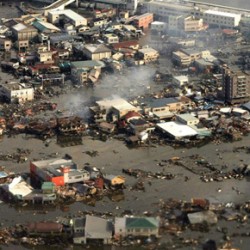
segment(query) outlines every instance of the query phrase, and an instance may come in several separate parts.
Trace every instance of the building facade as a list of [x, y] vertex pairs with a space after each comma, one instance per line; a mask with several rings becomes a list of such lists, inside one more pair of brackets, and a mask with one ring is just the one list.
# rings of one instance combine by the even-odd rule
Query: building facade
[[235, 103], [242, 103], [248, 101], [250, 98], [250, 73], [244, 72], [241, 71], [236, 69], [235, 71], [229, 68], [224, 68], [223, 71], [223, 90], [224, 98], [226, 102], [234, 104]]

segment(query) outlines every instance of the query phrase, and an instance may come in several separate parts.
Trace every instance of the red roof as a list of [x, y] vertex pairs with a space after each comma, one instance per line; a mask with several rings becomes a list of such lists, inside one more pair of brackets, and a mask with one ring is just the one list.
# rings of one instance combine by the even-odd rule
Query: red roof
[[126, 48], [130, 48], [134, 46], [138, 46], [139, 45], [138, 41], [134, 40], [130, 41], [125, 41], [117, 43], [112, 44], [113, 48], [115, 49]]
[[134, 111], [129, 111], [125, 116], [125, 120], [128, 120], [135, 117], [139, 117], [143, 116], [139, 113]]

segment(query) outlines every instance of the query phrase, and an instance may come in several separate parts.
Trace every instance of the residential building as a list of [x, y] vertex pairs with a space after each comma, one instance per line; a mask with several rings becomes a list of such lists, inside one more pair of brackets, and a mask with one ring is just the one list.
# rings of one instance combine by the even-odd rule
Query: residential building
[[10, 51], [11, 47], [12, 47], [12, 43], [11, 40], [4, 38], [0, 38], [0, 50], [9, 51]]
[[204, 22], [209, 24], [210, 25], [215, 25], [220, 27], [224, 27], [233, 28], [239, 26], [239, 25], [241, 18], [241, 14], [230, 13], [228, 12], [224, 12], [216, 10], [208, 10], [204, 12], [203, 15]]
[[138, 54], [142, 56], [142, 59], [146, 62], [144, 63], [150, 62], [157, 61], [159, 57], [159, 52], [156, 50], [152, 48], [148, 48], [150, 47], [146, 48], [143, 48], [138, 50]]
[[29, 25], [26, 25], [22, 23], [18, 23], [12, 27], [12, 31], [14, 36], [17, 40], [29, 40], [35, 37], [38, 33], [37, 29]]
[[23, 51], [27, 50], [29, 47], [29, 40], [20, 40], [16, 41], [16, 46], [20, 52], [22, 50]]
[[174, 63], [179, 66], [184, 67], [186, 67], [190, 65], [191, 61], [191, 60], [190, 56], [189, 56], [181, 51], [176, 51], [172, 53], [172, 59], [173, 63]]
[[34, 89], [30, 86], [27, 85], [23, 83], [9, 82], [11, 83], [2, 83], [0, 86], [0, 95], [5, 101], [10, 102], [15, 102], [22, 103], [28, 101], [32, 101], [34, 98]]
[[128, 41], [123, 41], [118, 43], [112, 44], [112, 48], [115, 50], [126, 49], [131, 49], [138, 50], [139, 48], [139, 42], [136, 40], [132, 40]]
[[66, 184], [75, 183], [85, 181], [90, 179], [90, 174], [85, 170], [79, 170], [77, 169], [77, 165], [70, 159], [57, 158], [53, 158], [53, 159], [37, 161], [31, 161], [30, 164], [30, 171], [31, 177], [33, 181], [38, 183], [41, 184], [48, 181], [52, 182], [57, 186], [62, 186]]
[[190, 114], [186, 113], [187, 114], [180, 114], [176, 115], [176, 120], [181, 123], [189, 126], [196, 125], [199, 123], [199, 119]]
[[207, 50], [203, 51], [198, 51], [194, 49], [189, 49], [181, 49], [172, 53], [172, 61], [177, 65], [182, 67], [186, 67], [188, 66], [193, 62], [203, 57], [204, 58], [211, 56], [210, 51]]
[[158, 218], [152, 217], [116, 217], [115, 220], [115, 237], [119, 238], [120, 237], [121, 238], [129, 236], [140, 237], [147, 237], [152, 236], [159, 237], [159, 222]]
[[134, 106], [128, 102], [124, 99], [120, 98], [114, 98], [112, 99], [105, 99], [98, 101], [96, 101], [96, 106], [90, 108], [94, 115], [96, 122], [107, 121], [114, 121], [120, 119], [120, 118], [125, 116], [128, 112], [133, 111], [138, 111], [138, 108]]
[[90, 215], [86, 215], [86, 217], [84, 218], [76, 218], [72, 219], [72, 224], [74, 236], [73, 234], [73, 242], [76, 244], [85, 244], [89, 243], [94, 240], [96, 240], [100, 241], [104, 244], [110, 244], [112, 241], [113, 227], [112, 222], [106, 219], [95, 216]]
[[85, 46], [82, 51], [83, 53], [88, 59], [93, 60], [101, 60], [105, 58], [110, 58], [112, 54], [110, 49], [106, 46], [103, 44], [89, 44]]
[[138, 28], [143, 29], [141, 30], [146, 29], [147, 29], [153, 21], [153, 13], [145, 13], [145, 14], [138, 16], [136, 16], [133, 20], [134, 25]]
[[76, 27], [82, 25], [87, 25], [87, 19], [75, 12], [69, 9], [65, 9], [63, 10], [52, 10], [48, 12], [48, 21], [52, 23], [53, 24], [59, 23], [60, 20], [63, 20], [65, 24], [66, 23], [70, 23], [74, 25]]
[[101, 73], [101, 69], [106, 65], [101, 61], [93, 60], [89, 60], [85, 61], [79, 61], [71, 62], [71, 75], [74, 81], [78, 83], [79, 84], [86, 84], [89, 82], [95, 83], [98, 79]]
[[155, 116], [155, 117], [159, 117], [160, 119], [169, 118], [173, 117], [173, 112], [178, 112], [182, 110], [183, 108], [182, 102], [179, 99], [170, 97], [172, 98], [145, 98], [141, 99], [139, 104], [141, 107], [145, 115], [149, 115], [151, 114]]
[[153, 31], [162, 32], [166, 31], [167, 27], [167, 23], [158, 21], [155, 21], [151, 23], [151, 30]]
[[119, 42], [119, 37], [117, 35], [113, 34], [105, 34], [103, 35], [104, 41], [108, 44], [120, 43]]
[[179, 87], [180, 87], [184, 85], [188, 84], [189, 81], [188, 76], [182, 75], [178, 76], [174, 76], [173, 79], [173, 83], [177, 85]]
[[182, 27], [185, 32], [195, 32], [199, 31], [204, 30], [207, 26], [204, 25], [203, 20], [202, 18], [198, 18], [193, 16], [189, 16], [183, 19], [183, 21], [182, 25], [183, 25]]
[[53, 63], [53, 52], [49, 50], [48, 50], [47, 46], [41, 46], [43, 47], [39, 47], [37, 51], [37, 55], [39, 62], [44, 63]]
[[242, 72], [240, 69], [236, 68], [236, 69], [225, 67], [223, 69], [223, 80], [222, 78], [223, 86], [224, 101], [234, 104], [232, 103], [242, 103], [248, 101], [250, 98], [250, 73], [246, 72]]

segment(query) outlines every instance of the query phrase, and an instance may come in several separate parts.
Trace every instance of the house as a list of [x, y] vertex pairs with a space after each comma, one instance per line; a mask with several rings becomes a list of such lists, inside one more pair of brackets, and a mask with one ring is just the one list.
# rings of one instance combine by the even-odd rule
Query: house
[[79, 61], [71, 62], [71, 75], [74, 81], [79, 84], [86, 84], [90, 82], [93, 83], [95, 83], [98, 79], [101, 73], [101, 69], [106, 65], [101, 61], [95, 60], [89, 60], [85, 61]]
[[53, 158], [53, 159], [37, 161], [31, 161], [30, 164], [30, 170], [31, 178], [32, 178], [34, 182], [40, 183], [47, 182], [47, 181], [52, 182], [57, 186], [62, 186], [66, 184], [75, 183], [85, 181], [90, 179], [90, 174], [85, 170], [79, 170], [77, 169], [77, 165], [70, 159], [57, 158]]
[[22, 23], [18, 23], [12, 27], [13, 36], [14, 36], [16, 40], [29, 40], [34, 38], [38, 33], [37, 29], [29, 25], [26, 25]]
[[85, 46], [82, 51], [85, 56], [89, 59], [92, 60], [101, 60], [105, 58], [110, 58], [112, 55], [111, 51], [108, 47], [103, 44], [89, 44]]
[[124, 41], [117, 43], [115, 43], [111, 45], [114, 50], [118, 50], [118, 51], [123, 48], [127, 48], [137, 50], [139, 49], [139, 42], [136, 40], [132, 40], [128, 41]]
[[26, 227], [25, 227], [28, 234], [29, 235], [44, 235], [42, 236], [51, 235], [60, 235], [63, 231], [63, 225], [59, 223], [53, 222], [32, 222], [28, 224], [27, 223]]
[[15, 44], [16, 44], [16, 48], [17, 47], [19, 51], [26, 51], [29, 47], [29, 40], [17, 40]]
[[198, 134], [197, 131], [187, 125], [176, 122], [170, 121], [172, 122], [159, 123], [156, 125], [156, 129], [158, 130], [169, 137], [173, 139], [178, 140], [189, 138], [196, 136]]
[[113, 34], [104, 34], [103, 37], [105, 42], [109, 44], [118, 43], [119, 43], [119, 37], [117, 35]]
[[151, 23], [151, 29], [152, 31], [161, 32], [165, 32], [167, 28], [167, 23], [158, 21], [155, 21]]
[[170, 115], [169, 111], [170, 112], [177, 112], [182, 110], [183, 109], [183, 105], [181, 101], [177, 98], [173, 98], [172, 97], [168, 98], [145, 98], [141, 99], [139, 105], [141, 106], [144, 113], [145, 114], [149, 115], [151, 113], [155, 115], [165, 112], [165, 113]]
[[53, 51], [50, 50], [49, 45], [48, 47], [46, 46], [41, 46], [37, 48], [37, 57], [40, 63], [53, 63]]
[[143, 48], [138, 50], [138, 53], [142, 58], [145, 62], [153, 62], [157, 60], [158, 60], [159, 56], [159, 52], [156, 50], [152, 48]]
[[122, 238], [130, 236], [139, 237], [147, 237], [152, 236], [159, 237], [159, 222], [158, 218], [152, 217], [116, 217], [115, 220], [115, 226], [114, 224], [115, 232], [115, 237], [118, 238]]
[[5, 101], [10, 102], [15, 102], [22, 103], [28, 101], [32, 101], [34, 98], [34, 91], [33, 87], [30, 86], [25, 84], [26, 83], [20, 83], [12, 82], [10, 83], [2, 83], [0, 86], [0, 95]]
[[173, 79], [173, 83], [180, 87], [181, 86], [188, 84], [189, 81], [188, 76], [182, 75], [178, 76], [174, 76]]
[[128, 102], [124, 99], [120, 98], [116, 98], [112, 99], [105, 99], [98, 101], [96, 101], [96, 106], [90, 108], [94, 113], [94, 117], [96, 121], [96, 122], [101, 121], [112, 121], [120, 119], [120, 118], [125, 116], [129, 111], [138, 111], [138, 108], [134, 106]]
[[197, 125], [199, 123], [199, 119], [190, 114], [179, 114], [177, 115], [176, 116], [176, 120], [181, 123], [187, 125], [191, 126], [192, 125]]
[[0, 38], [0, 50], [9, 51], [10, 51], [11, 47], [12, 47], [12, 43], [11, 40], [4, 38]]
[[76, 218], [72, 219], [73, 234], [73, 242], [76, 244], [86, 244], [91, 242], [92, 241], [102, 242], [104, 244], [111, 244], [112, 240], [113, 231], [113, 227], [112, 222], [106, 219], [95, 216], [87, 215], [86, 216], [85, 218]]

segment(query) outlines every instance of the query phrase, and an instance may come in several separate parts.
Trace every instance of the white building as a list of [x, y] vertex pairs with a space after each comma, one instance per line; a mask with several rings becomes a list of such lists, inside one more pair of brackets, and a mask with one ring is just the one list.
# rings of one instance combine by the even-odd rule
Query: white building
[[82, 25], [87, 25], [87, 19], [75, 12], [69, 9], [64, 9], [66, 10], [53, 10], [48, 12], [48, 21], [54, 24], [59, 22], [60, 19], [63, 19], [65, 22], [66, 23], [68, 22], [72, 24], [76, 27]]
[[180, 87], [181, 86], [186, 85], [184, 84], [188, 84], [189, 81], [188, 76], [182, 75], [178, 76], [174, 76], [173, 78], [173, 82]]
[[185, 4], [180, 4], [173, 1], [151, 1], [149, 2], [145, 3], [145, 4], [147, 8], [147, 12], [153, 13], [162, 20], [167, 21], [169, 16], [177, 16], [189, 14], [192, 12], [193, 8], [193, 6]]
[[176, 122], [170, 121], [172, 122], [159, 123], [156, 125], [157, 129], [161, 130], [164, 133], [172, 138], [177, 139], [177, 140], [180, 139], [192, 137], [197, 135], [197, 132], [192, 128], [187, 125]]
[[208, 10], [204, 12], [203, 15], [204, 22], [210, 25], [216, 25], [224, 27], [233, 28], [238, 26], [241, 19], [241, 14], [238, 14], [225, 12], [214, 10]]
[[0, 85], [0, 96], [4, 98], [6, 101], [11, 102], [18, 101], [16, 102], [20, 103], [33, 100], [34, 98], [34, 90], [32, 87], [28, 86], [27, 86], [23, 83], [19, 83], [13, 82], [15, 83], [9, 83]]
[[151, 30], [158, 31], [158, 32], [162, 32], [166, 30], [167, 26], [167, 24], [165, 22], [155, 21], [151, 23]]

